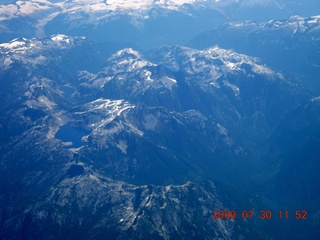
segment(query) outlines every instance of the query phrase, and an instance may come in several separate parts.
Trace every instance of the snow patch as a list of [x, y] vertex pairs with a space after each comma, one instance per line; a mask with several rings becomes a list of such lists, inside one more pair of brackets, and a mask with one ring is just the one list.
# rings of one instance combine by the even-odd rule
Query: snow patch
[[256, 64], [253, 64], [252, 67], [252, 71], [258, 74], [272, 75], [275, 73], [272, 70], [265, 66]]
[[13, 18], [18, 11], [18, 6], [11, 4], [7, 5], [0, 5], [0, 21], [1, 21]]
[[51, 37], [52, 41], [54, 41], [58, 43], [62, 42], [69, 43], [70, 43], [70, 38], [65, 35], [61, 34], [56, 34], [58, 35], [55, 35]]
[[146, 82], [147, 81], [152, 82], [153, 80], [151, 77], [152, 73], [150, 71], [146, 70], [144, 70], [144, 74]]
[[226, 80], [223, 81], [223, 82], [225, 86], [226, 86], [232, 89], [236, 97], [237, 96], [240, 94], [240, 90], [239, 87], [235, 85], [230, 83]]
[[18, 6], [21, 13], [29, 15], [35, 12], [50, 10], [50, 4], [51, 6], [50, 2], [43, 0], [36, 0], [32, 1], [17, 1], [16, 3]]
[[218, 128], [218, 132], [222, 135], [223, 135], [227, 136], [228, 134], [228, 130], [224, 127], [218, 123], [216, 125]]
[[155, 130], [157, 125], [158, 125], [158, 121], [159, 122], [157, 118], [154, 115], [150, 114], [146, 116], [145, 115], [143, 124], [145, 128], [145, 129], [150, 130]]
[[176, 86], [177, 81], [175, 79], [167, 77], [168, 76], [164, 76], [160, 78], [160, 80], [166, 88], [170, 90], [171, 92], [172, 90], [172, 88], [175, 84]]
[[313, 99], [312, 97], [311, 102], [320, 102], [320, 96], [314, 98]]
[[122, 140], [121, 139], [117, 145], [116, 143], [117, 148], [119, 148], [123, 154], [127, 154], [127, 150], [128, 146], [126, 141]]
[[38, 100], [40, 103], [40, 105], [43, 105], [49, 109], [52, 110], [57, 104], [49, 100], [46, 96], [43, 95], [39, 97]]
[[312, 20], [308, 20], [308, 24], [317, 24], [320, 20], [320, 15], [316, 16], [314, 16], [310, 19]]

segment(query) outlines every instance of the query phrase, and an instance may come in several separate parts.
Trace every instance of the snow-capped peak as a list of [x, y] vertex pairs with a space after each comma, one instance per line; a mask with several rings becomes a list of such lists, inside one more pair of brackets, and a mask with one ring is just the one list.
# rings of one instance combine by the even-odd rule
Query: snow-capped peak
[[128, 58], [141, 58], [141, 54], [137, 51], [136, 51], [131, 48], [127, 48], [120, 50], [114, 54], [112, 58], [119, 58], [123, 57]]
[[219, 78], [223, 73], [230, 72], [243, 71], [243, 63], [251, 66], [253, 72], [272, 76], [275, 74], [271, 69], [260, 63], [258, 59], [242, 54], [237, 53], [232, 50], [223, 49], [217, 46], [202, 50], [198, 50], [185, 47], [175, 46], [177, 47], [165, 48], [160, 48], [151, 55], [159, 55], [161, 59], [160, 63], [174, 70], [184, 69], [185, 72], [194, 76], [195, 74], [199, 77], [204, 76], [210, 76], [214, 79]]
[[131, 72], [137, 69], [141, 69], [143, 67], [148, 66], [152, 66], [156, 65], [144, 59], [139, 52], [134, 50], [131, 48], [127, 48], [117, 52], [113, 55], [111, 57], [109, 60], [110, 62], [115, 63], [111, 69], [107, 67], [106, 70], [109, 71], [111, 70], [113, 73], [121, 71], [122, 72]]
[[[73, 46], [75, 38], [71, 37], [61, 34], [57, 34], [55, 35], [54, 35], [49, 38], [34, 38], [30, 39], [22, 38], [17, 38], [12, 40], [8, 43], [4, 43], [0, 44], [1, 53], [5, 52], [6, 53], [19, 52], [27, 50], [30, 51], [38, 50], [43, 49], [41, 50], [48, 49], [54, 47], [58, 47], [60, 48], [64, 46], [67, 47]], [[83, 37], [79, 38], [83, 40]]]
[[16, 1], [13, 3], [8, 4], [0, 5], [0, 21], [27, 15], [31, 15], [45, 12], [49, 12], [49, 15], [57, 13], [62, 12], [73, 14], [77, 12], [83, 12], [91, 14], [98, 13], [104, 13], [110, 16], [110, 12], [118, 12], [118, 13], [131, 11], [135, 11], [139, 10], [140, 12], [147, 11], [154, 7], [159, 7], [170, 10], [176, 10], [181, 6], [185, 4], [192, 4], [196, 2], [205, 2], [202, 0], [154, 0], [136, 0], [132, 1], [122, 0], [109, 0], [105, 1], [99, 0], [89, 0], [55, 1], [51, 2], [46, 0], [32, 0], [28, 1], [22, 0], [20, 1]]
[[74, 46], [77, 40], [83, 40], [83, 37], [77, 38], [67, 36], [62, 34], [58, 34], [50, 37], [40, 38], [31, 38], [33, 39], [19, 38], [15, 39], [7, 43], [0, 44], [0, 53], [1, 51], [0, 60], [0, 65], [6, 68], [10, 66], [16, 60], [33, 65], [36, 64], [44, 63], [48, 58], [44, 52], [49, 51], [56, 49], [66, 49], [70, 48]]
[[70, 44], [72, 40], [70, 37], [62, 34], [55, 34], [57, 35], [53, 35], [51, 38], [51, 40], [57, 43], [65, 43]]
[[3, 52], [7, 53], [11, 51], [18, 50], [24, 50], [26, 47], [26, 39], [14, 39], [8, 43], [4, 43], [0, 44], [1, 53], [2, 52]]

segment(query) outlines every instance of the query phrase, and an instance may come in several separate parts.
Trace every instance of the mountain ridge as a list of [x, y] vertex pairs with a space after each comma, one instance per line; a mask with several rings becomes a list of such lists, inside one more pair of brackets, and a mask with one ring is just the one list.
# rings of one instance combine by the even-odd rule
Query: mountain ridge
[[[303, 18], [298, 16], [307, 9], [305, 0], [294, 3], [286, 1], [186, 1], [133, 1], [127, 7], [124, 1], [37, 1], [11, 1], [0, 6], [0, 136], [0, 239], [56, 239], [60, 238], [95, 239], [272, 239], [318, 238], [319, 214], [317, 202], [318, 176], [319, 94], [316, 89], [319, 66], [318, 50], [319, 16]], [[233, 210], [238, 214], [236, 219], [212, 219], [213, 210], [224, 211]], [[213, 36], [204, 34], [198, 36], [198, 50], [189, 40], [212, 28]], [[308, 212], [306, 220], [292, 218], [303, 209]], [[273, 213], [268, 220], [260, 218], [263, 210]], [[251, 209], [256, 213], [252, 219], [245, 217], [246, 209]], [[279, 210], [288, 211], [290, 219], [278, 215]], [[310, 0], [316, 7], [319, 2]]]

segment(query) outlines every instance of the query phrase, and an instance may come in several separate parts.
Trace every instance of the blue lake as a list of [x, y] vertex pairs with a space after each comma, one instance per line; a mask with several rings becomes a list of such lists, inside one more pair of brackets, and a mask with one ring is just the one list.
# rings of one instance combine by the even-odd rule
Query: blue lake
[[71, 126], [67, 125], [65, 125], [61, 127], [60, 128], [56, 134], [55, 137], [60, 140], [64, 142], [73, 142], [72, 147], [76, 147], [77, 148], [88, 144], [86, 143], [81, 141], [81, 138], [89, 133], [89, 131], [82, 129], [75, 128]]

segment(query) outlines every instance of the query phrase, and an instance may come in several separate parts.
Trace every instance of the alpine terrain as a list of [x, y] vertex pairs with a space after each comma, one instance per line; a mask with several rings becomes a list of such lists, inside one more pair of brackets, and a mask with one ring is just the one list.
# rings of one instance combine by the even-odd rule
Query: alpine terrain
[[0, 239], [224, 239], [320, 239], [320, 148], [320, 11], [320, 3], [315, 0], [302, 1], [272, 0], [157, 0], [151, 1], [51, 0], [7, 1], [0, 2]]

